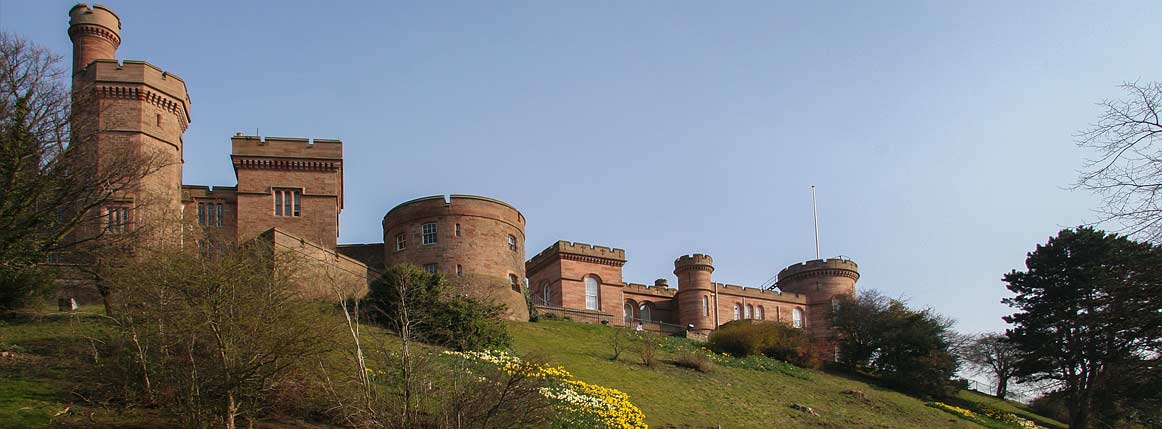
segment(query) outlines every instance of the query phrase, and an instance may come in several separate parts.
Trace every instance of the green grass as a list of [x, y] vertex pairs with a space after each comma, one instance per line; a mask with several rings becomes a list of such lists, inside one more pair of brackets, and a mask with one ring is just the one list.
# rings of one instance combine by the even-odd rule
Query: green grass
[[[820, 371], [802, 369], [777, 362], [733, 360], [715, 365], [708, 374], [670, 364], [675, 352], [696, 346], [688, 340], [668, 337], [659, 351], [660, 364], [651, 369], [641, 365], [635, 352], [625, 352], [617, 362], [609, 360], [610, 349], [605, 339], [613, 328], [560, 321], [545, 321], [537, 323], [508, 323], [517, 353], [563, 366], [581, 380], [626, 391], [634, 403], [643, 409], [651, 426], [667, 424], [740, 428], [981, 428], [975, 424], [924, 405], [924, 401], [891, 390]], [[76, 315], [49, 312], [10, 316], [0, 319], [0, 349], [18, 349], [21, 357], [0, 359], [0, 428], [73, 427], [157, 427], [167, 421], [151, 410], [124, 410], [88, 405], [76, 395], [84, 391], [85, 373], [93, 367], [89, 337], [100, 337], [109, 327], [97, 308], [88, 308]], [[1053, 423], [1016, 404], [1002, 402], [986, 395], [967, 392], [960, 394], [960, 401], [988, 404], [1038, 421]], [[364, 344], [379, 344], [391, 350], [398, 340], [373, 327], [364, 327]], [[791, 408], [792, 403], [812, 407], [820, 416], [813, 416]], [[59, 417], [52, 416], [71, 406], [71, 411]], [[862, 392], [863, 399], [850, 391]]]
[[1014, 414], [1020, 417], [1032, 420], [1040, 425], [1048, 427], [1067, 428], [1068, 424], [1046, 417], [1034, 413], [1027, 405], [1013, 401], [1001, 399], [991, 395], [971, 390], [962, 390], [957, 393], [957, 399], [973, 404], [986, 405], [993, 407], [1002, 411]]
[[[717, 366], [709, 373], [702, 373], [663, 362], [652, 369], [639, 364], [636, 352], [624, 353], [617, 362], [610, 361], [611, 351], [605, 340], [612, 328], [561, 321], [544, 321], [536, 323], [512, 323], [507, 326], [514, 337], [514, 347], [518, 353], [540, 357], [565, 367], [579, 379], [625, 391], [645, 413], [649, 424], [656, 427], [665, 424], [739, 428], [977, 428], [981, 426], [927, 406], [923, 400], [862, 382], [814, 370], [783, 371]], [[818, 417], [793, 409], [792, 404], [806, 405], [819, 413]], [[665, 362], [673, 357], [672, 351], [661, 351], [660, 358]], [[853, 390], [863, 392], [866, 400], [849, 393]]]

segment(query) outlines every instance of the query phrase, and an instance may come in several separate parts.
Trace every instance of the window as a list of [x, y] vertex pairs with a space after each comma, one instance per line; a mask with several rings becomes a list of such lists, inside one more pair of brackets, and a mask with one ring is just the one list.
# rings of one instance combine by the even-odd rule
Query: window
[[521, 287], [518, 283], [519, 281], [516, 275], [512, 274], [509, 275], [510, 286], [514, 291], [519, 292], [521, 291]]
[[422, 225], [422, 244], [427, 245], [433, 244], [437, 243], [438, 236], [437, 235], [437, 227], [436, 223], [426, 223]]
[[745, 319], [752, 319], [753, 317], [753, 305], [752, 305], [747, 304], [744, 310], [744, 313]]
[[224, 212], [223, 203], [215, 202], [197, 202], [197, 208], [198, 224], [204, 226], [215, 226], [219, 227], [223, 226], [223, 216]]
[[508, 235], [507, 238], [508, 246], [511, 252], [512, 251], [516, 251], [517, 249], [517, 243], [516, 238], [512, 235]]
[[542, 297], [543, 305], [550, 306], [552, 301], [551, 296], [551, 288], [549, 283], [543, 283], [542, 288]]
[[707, 296], [703, 296], [702, 298], [702, 302], [703, 316], [705, 317], [709, 317], [709, 297]]
[[736, 304], [734, 305], [733, 314], [733, 320], [740, 320], [741, 316], [742, 308], [741, 304]]
[[792, 326], [796, 328], [803, 328], [803, 311], [799, 308], [794, 308], [792, 311]]
[[197, 217], [199, 225], [206, 225], [206, 205], [203, 203], [197, 203]]
[[455, 225], [455, 236], [457, 237], [461, 237], [461, 224], [457, 223]]
[[217, 217], [217, 221], [216, 226], [220, 226], [219, 227], [223, 226], [223, 214], [224, 210], [223, 206], [225, 206], [221, 203], [217, 203], [216, 205]]
[[628, 323], [633, 321], [634, 317], [633, 318], [634, 306], [631, 302], [626, 302], [623, 307], [624, 317], [624, 321]]
[[301, 190], [295, 189], [280, 189], [276, 188], [272, 190], [274, 197], [274, 212], [275, 216], [286, 217], [296, 217], [301, 216]]
[[434, 263], [429, 263], [431, 264], [424, 264], [423, 269], [429, 273], [433, 274], [437, 273], [438, 265]]
[[599, 284], [596, 278], [592, 276], [588, 276], [584, 278], [585, 288], [585, 295], [586, 309], [595, 310], [599, 310]]
[[130, 219], [129, 214], [129, 208], [124, 206], [112, 206], [105, 208], [106, 224], [106, 228], [109, 232], [116, 233], [121, 233], [127, 231]]
[[755, 317], [756, 319], [760, 320], [764, 320], [764, 309], [762, 305], [756, 307], [755, 312], [756, 310]]
[[650, 308], [644, 303], [639, 306], [640, 318], [643, 322], [647, 322], [651, 321]]
[[162, 124], [162, 115], [160, 114], [156, 114], [156, 126], [160, 127]]
[[460, 277], [464, 276], [463, 275], [463, 269], [461, 264], [456, 264], [456, 275]]
[[396, 235], [395, 239], [396, 247], [396, 251], [405, 250], [407, 243], [405, 234], [401, 233]]

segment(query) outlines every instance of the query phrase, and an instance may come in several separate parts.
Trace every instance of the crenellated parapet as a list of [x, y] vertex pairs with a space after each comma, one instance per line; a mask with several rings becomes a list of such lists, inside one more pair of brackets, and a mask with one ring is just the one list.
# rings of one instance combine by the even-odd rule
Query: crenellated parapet
[[562, 240], [552, 244], [532, 258], [526, 264], [526, 271], [534, 271], [538, 267], [551, 261], [560, 259], [619, 267], [623, 266], [626, 262], [625, 251], [621, 249]]
[[767, 300], [801, 304], [807, 303], [807, 296], [802, 294], [777, 291], [775, 290], [754, 288], [736, 285], [715, 282], [711, 284], [719, 294], [736, 296], [755, 299]]
[[671, 288], [665, 285], [649, 285], [634, 283], [626, 283], [622, 293], [631, 294], [656, 296], [660, 297], [671, 298], [677, 295], [677, 289]]
[[713, 272], [713, 260], [711, 256], [703, 254], [691, 254], [681, 256], [675, 260], [675, 274], [688, 270], [696, 270]]
[[844, 277], [856, 282], [859, 278], [858, 266], [855, 262], [848, 259], [836, 258], [831, 258], [824, 260], [813, 260], [788, 266], [779, 272], [777, 284], [782, 284], [786, 282], [796, 282], [803, 279], [813, 277]]
[[342, 144], [340, 140], [279, 137], [267, 137], [243, 135], [239, 133], [231, 138], [232, 156], [275, 158], [295, 158], [329, 160], [341, 161], [343, 155]]

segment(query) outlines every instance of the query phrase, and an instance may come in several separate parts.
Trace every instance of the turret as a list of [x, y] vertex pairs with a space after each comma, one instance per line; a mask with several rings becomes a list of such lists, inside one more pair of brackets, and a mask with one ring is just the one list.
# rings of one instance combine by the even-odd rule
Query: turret
[[102, 59], [114, 59], [116, 50], [121, 43], [120, 34], [121, 24], [118, 16], [111, 10], [101, 5], [95, 4], [91, 6], [82, 3], [76, 5], [69, 11], [70, 19], [68, 33], [73, 44], [73, 75], [79, 73], [95, 60]]
[[674, 273], [678, 279], [678, 320], [681, 325], [686, 326], [692, 325], [697, 330], [711, 330], [717, 327], [716, 318], [717, 314], [711, 275], [714, 269], [713, 260], [709, 255], [699, 254], [683, 255], [676, 259]]
[[840, 295], [851, 295], [855, 293], [855, 285], [859, 277], [858, 264], [848, 259], [833, 258], [824, 260], [814, 260], [792, 265], [780, 271], [778, 275], [777, 286], [781, 291], [807, 295], [809, 304], [828, 302], [833, 298]]
[[807, 297], [808, 309], [804, 327], [820, 344], [819, 350], [827, 357], [837, 356], [834, 346], [831, 342], [832, 334], [832, 302], [838, 297], [855, 295], [856, 282], [859, 280], [858, 265], [849, 259], [834, 258], [823, 260], [814, 260], [792, 265], [780, 271], [776, 285], [783, 292], [803, 294]]

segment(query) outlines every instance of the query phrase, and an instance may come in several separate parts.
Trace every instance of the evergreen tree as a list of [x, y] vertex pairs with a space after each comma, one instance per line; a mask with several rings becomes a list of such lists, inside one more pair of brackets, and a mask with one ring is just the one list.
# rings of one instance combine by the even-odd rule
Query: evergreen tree
[[[1103, 379], [1115, 375], [1125, 377], [1124, 370], [1157, 367], [1162, 344], [1162, 253], [1157, 247], [1087, 227], [1061, 230], [1044, 245], [1039, 245], [1026, 259], [1026, 271], [1013, 271], [1004, 276], [1007, 288], [1017, 295], [1002, 301], [1018, 311], [1003, 319], [1015, 326], [1006, 333], [1018, 350], [1016, 372], [1019, 378], [1028, 381], [1056, 380], [1064, 391], [1069, 410], [1071, 429], [1089, 429], [1095, 400], [1102, 389]], [[1122, 398], [1124, 406], [1134, 406], [1135, 398]], [[1122, 417], [1105, 415], [1102, 420]], [[1153, 365], [1140, 365], [1144, 361], [1153, 361]]]

